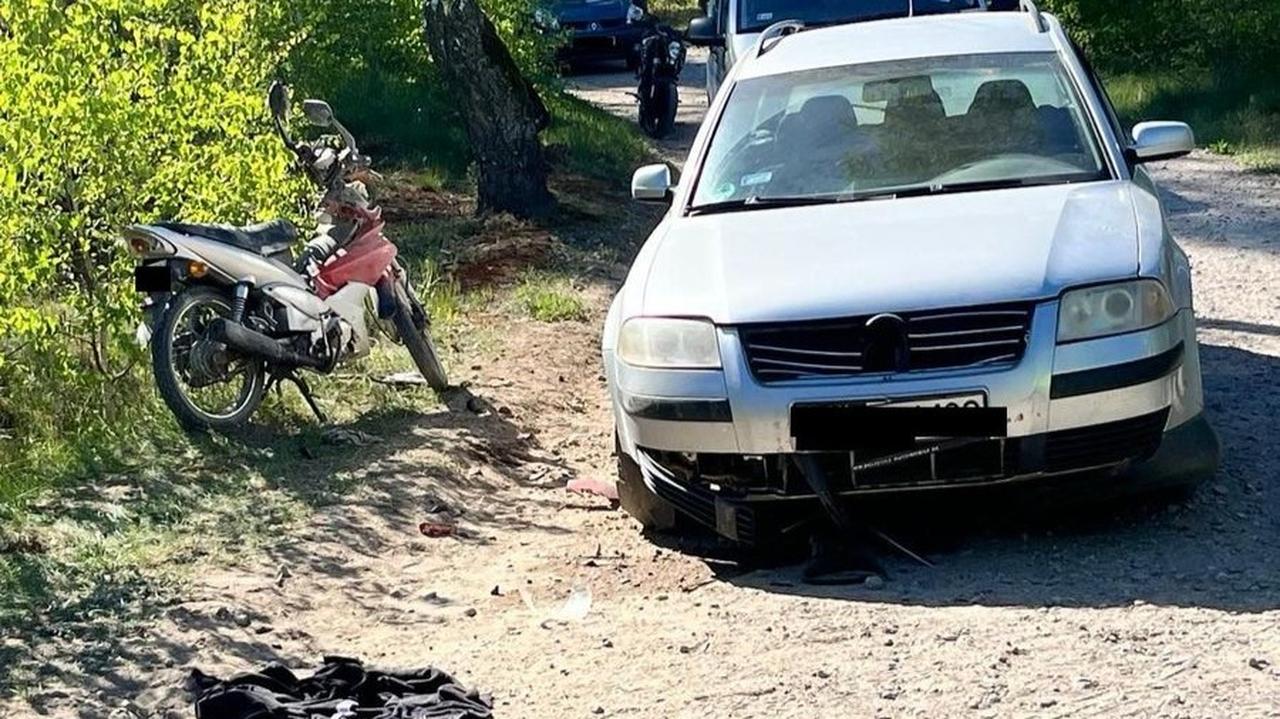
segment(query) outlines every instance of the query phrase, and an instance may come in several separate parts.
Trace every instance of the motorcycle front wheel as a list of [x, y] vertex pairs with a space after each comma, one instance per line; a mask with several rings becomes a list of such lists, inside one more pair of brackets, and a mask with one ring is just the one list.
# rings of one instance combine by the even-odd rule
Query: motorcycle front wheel
[[188, 431], [227, 431], [244, 424], [261, 403], [266, 387], [265, 367], [261, 361], [239, 355], [220, 343], [205, 339], [205, 332], [212, 320], [230, 317], [232, 300], [226, 293], [207, 287], [195, 287], [182, 292], [170, 300], [154, 330], [151, 344], [153, 369], [157, 386], [162, 398], [181, 426]]
[[673, 130], [678, 102], [678, 88], [675, 82], [659, 82], [651, 91], [652, 95], [647, 112], [644, 108], [645, 102], [641, 101], [640, 123], [644, 131], [650, 136], [659, 139], [666, 137]]
[[[411, 300], [403, 283], [393, 282], [396, 304], [392, 320], [400, 340], [408, 350], [421, 374], [431, 388], [441, 393], [449, 387], [447, 376], [439, 359], [439, 355], [431, 336], [429, 324], [424, 311], [419, 307], [415, 313], [415, 302]], [[416, 321], [415, 314], [421, 315]]]

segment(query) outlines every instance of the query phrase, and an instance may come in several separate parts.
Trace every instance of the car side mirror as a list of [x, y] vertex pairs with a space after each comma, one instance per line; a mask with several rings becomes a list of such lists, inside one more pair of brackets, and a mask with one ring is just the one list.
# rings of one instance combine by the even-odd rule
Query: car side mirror
[[308, 99], [303, 101], [303, 112], [307, 120], [313, 125], [321, 127], [327, 127], [333, 124], [334, 120], [334, 115], [332, 110], [328, 103], [322, 100]]
[[290, 110], [290, 104], [289, 91], [287, 86], [278, 80], [272, 83], [269, 89], [268, 98], [268, 107], [274, 118], [281, 122], [286, 121]]
[[718, 31], [712, 18], [704, 16], [693, 18], [690, 22], [686, 32], [687, 41], [692, 45], [707, 47], [724, 47], [725, 39]]
[[662, 203], [671, 201], [673, 185], [670, 166], [663, 164], [653, 164], [641, 167], [634, 172], [631, 184], [631, 193], [634, 200], [644, 202]]
[[1131, 160], [1136, 163], [1148, 162], [1185, 156], [1195, 149], [1195, 138], [1192, 130], [1186, 123], [1167, 121], [1153, 121], [1140, 123], [1133, 128], [1132, 135], [1133, 141], [1129, 149]]

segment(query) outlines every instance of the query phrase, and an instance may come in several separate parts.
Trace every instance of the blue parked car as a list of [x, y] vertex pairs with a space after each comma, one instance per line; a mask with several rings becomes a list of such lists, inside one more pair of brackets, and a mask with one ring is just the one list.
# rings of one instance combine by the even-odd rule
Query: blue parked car
[[569, 37], [558, 53], [558, 59], [566, 63], [623, 59], [633, 71], [639, 64], [639, 44], [651, 23], [647, 9], [647, 0], [557, 0], [537, 11], [535, 18], [539, 25], [549, 30], [564, 30]]

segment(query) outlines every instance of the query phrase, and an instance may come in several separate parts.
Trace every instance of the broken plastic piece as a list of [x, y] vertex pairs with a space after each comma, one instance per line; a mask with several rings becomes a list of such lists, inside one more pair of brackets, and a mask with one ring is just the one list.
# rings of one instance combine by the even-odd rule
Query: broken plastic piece
[[619, 502], [619, 497], [616, 485], [593, 478], [574, 478], [567, 482], [566, 489], [577, 494], [595, 495], [605, 498], [615, 504]]
[[453, 525], [439, 522], [426, 521], [419, 523], [419, 529], [420, 533], [429, 538], [441, 538], [451, 536], [455, 533], [456, 527]]

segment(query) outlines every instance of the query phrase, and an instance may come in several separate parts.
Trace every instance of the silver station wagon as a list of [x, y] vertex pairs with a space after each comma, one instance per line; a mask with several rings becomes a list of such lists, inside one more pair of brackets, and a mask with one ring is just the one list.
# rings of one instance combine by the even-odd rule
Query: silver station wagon
[[678, 184], [665, 164], [640, 168], [632, 180], [634, 198], [671, 205], [639, 254], [609, 313], [603, 335], [603, 358], [616, 421], [622, 502], [649, 528], [670, 527], [680, 514], [745, 544], [766, 542], [774, 517], [817, 504], [824, 486], [836, 497], [1075, 478], [1131, 490], [1186, 487], [1216, 470], [1218, 442], [1204, 415], [1188, 259], [1169, 234], [1161, 200], [1143, 163], [1185, 155], [1195, 147], [1191, 129], [1178, 122], [1144, 122], [1125, 132], [1094, 75], [1055, 19], [1023, 0], [1023, 12], [940, 14], [810, 28], [798, 22], [776, 23], [728, 72], [703, 122]]

